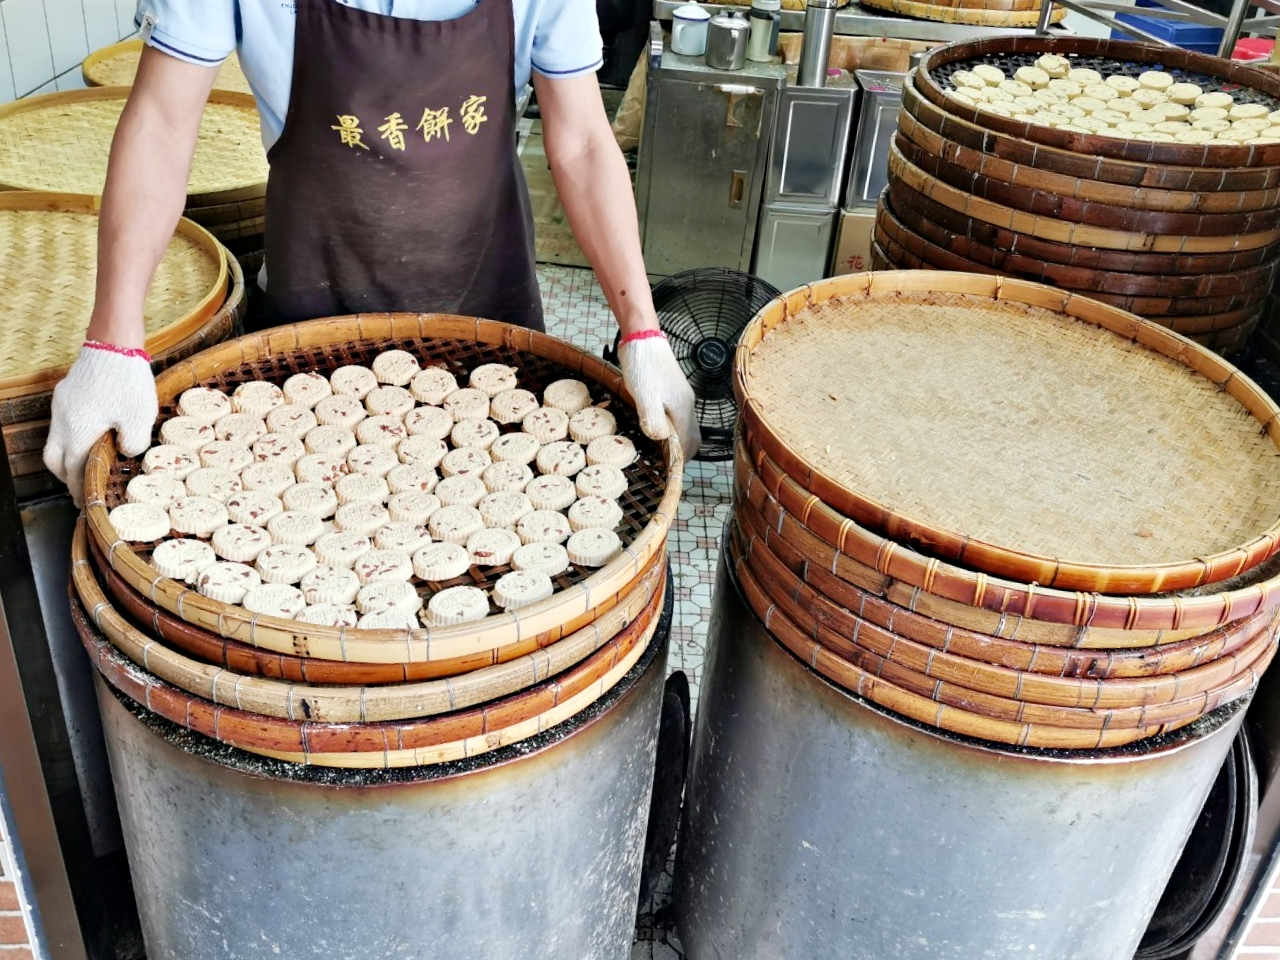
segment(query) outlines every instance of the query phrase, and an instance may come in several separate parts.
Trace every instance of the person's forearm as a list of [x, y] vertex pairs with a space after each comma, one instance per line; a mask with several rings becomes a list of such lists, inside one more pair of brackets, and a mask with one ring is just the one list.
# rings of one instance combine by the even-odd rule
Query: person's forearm
[[162, 55], [147, 51], [135, 86], [115, 134], [100, 216], [96, 300], [87, 334], [88, 339], [139, 349], [145, 342], [143, 309], [148, 289], [185, 205], [187, 184], [207, 88], [203, 84], [209, 71], [166, 58], [159, 62], [146, 62]]

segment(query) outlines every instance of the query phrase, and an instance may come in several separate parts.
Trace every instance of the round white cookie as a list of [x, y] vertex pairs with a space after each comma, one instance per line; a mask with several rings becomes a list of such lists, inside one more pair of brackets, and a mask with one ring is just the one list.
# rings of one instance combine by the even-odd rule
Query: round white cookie
[[130, 503], [146, 503], [153, 504], [167, 511], [170, 506], [179, 499], [188, 495], [184, 482], [175, 475], [162, 473], [139, 474], [131, 478], [126, 488], [126, 500]]
[[281, 388], [287, 404], [308, 410], [333, 393], [330, 383], [323, 375], [313, 371], [308, 371], [293, 375], [286, 380]]
[[454, 579], [466, 573], [470, 565], [469, 555], [464, 545], [453, 543], [434, 543], [420, 549], [413, 554], [412, 559], [415, 574], [423, 580], [434, 583], [443, 582]]
[[406, 351], [400, 350], [391, 350], [380, 353], [372, 362], [372, 372], [379, 383], [400, 386], [410, 383], [422, 369], [416, 357]]
[[172, 539], [159, 543], [152, 552], [151, 563], [161, 575], [171, 579], [192, 583], [200, 572], [217, 561], [217, 557], [212, 547], [208, 544], [198, 540], [188, 539]]
[[484, 529], [473, 534], [467, 542], [466, 547], [471, 565], [482, 567], [502, 566], [509, 563], [514, 553], [521, 545], [520, 539], [513, 531], [502, 529]]
[[485, 393], [487, 397], [492, 398], [506, 391], [515, 389], [517, 385], [517, 369], [501, 364], [491, 363], [481, 365], [473, 370], [469, 377], [469, 386]]
[[418, 402], [434, 406], [439, 406], [452, 393], [459, 388], [454, 375], [441, 367], [429, 367], [424, 369], [413, 378], [409, 385], [410, 392]]
[[152, 542], [160, 540], [169, 535], [171, 526], [169, 513], [155, 503], [127, 503], [109, 510], [108, 519], [120, 539], [131, 542]]
[[531, 606], [552, 596], [555, 589], [548, 574], [533, 570], [522, 570], [507, 574], [500, 578], [494, 586], [493, 599], [496, 604], [509, 611]]
[[432, 597], [423, 616], [423, 620], [430, 625], [441, 626], [448, 626], [481, 620], [489, 615], [489, 603], [487, 595], [476, 587], [460, 586], [443, 590]]
[[567, 552], [563, 546], [556, 543], [543, 542], [523, 545], [513, 553], [511, 564], [515, 570], [534, 570], [553, 577], [567, 570], [569, 566], [569, 560]]
[[378, 380], [370, 369], [357, 365], [347, 365], [335, 369], [330, 375], [329, 379], [332, 391], [336, 394], [351, 396], [361, 400], [378, 385]]
[[341, 567], [319, 566], [301, 578], [300, 587], [308, 604], [327, 604], [348, 605], [354, 602], [360, 589], [360, 583], [356, 574], [350, 569]]

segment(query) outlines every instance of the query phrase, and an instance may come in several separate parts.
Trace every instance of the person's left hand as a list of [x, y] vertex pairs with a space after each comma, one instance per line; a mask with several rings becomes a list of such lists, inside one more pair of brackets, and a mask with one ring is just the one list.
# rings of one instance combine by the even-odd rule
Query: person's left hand
[[619, 349], [619, 358], [625, 381], [636, 403], [642, 431], [652, 440], [663, 440], [671, 436], [673, 428], [681, 444], [685, 461], [690, 461], [697, 454], [701, 439], [695, 406], [695, 396], [662, 331], [650, 330], [624, 337]]

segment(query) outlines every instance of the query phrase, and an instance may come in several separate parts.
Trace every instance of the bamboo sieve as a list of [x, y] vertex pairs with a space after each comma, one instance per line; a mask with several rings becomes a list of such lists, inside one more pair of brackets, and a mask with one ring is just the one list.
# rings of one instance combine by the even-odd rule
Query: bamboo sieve
[[[82, 64], [82, 75], [87, 86], [92, 87], [115, 86], [131, 86], [135, 78], [144, 44], [140, 38], [134, 38], [101, 48], [89, 54]], [[252, 90], [243, 72], [237, 53], [233, 52], [228, 57], [219, 70], [213, 89], [252, 95]]]
[[[313, 321], [278, 328], [223, 344], [167, 370], [156, 380], [162, 418], [172, 414], [177, 396], [190, 387], [200, 385], [226, 389], [257, 378], [281, 383], [296, 371], [329, 371], [344, 363], [368, 363], [383, 349], [405, 349], [426, 365], [443, 365], [461, 374], [482, 363], [496, 362], [518, 367], [522, 384], [538, 393], [553, 380], [574, 377], [587, 381], [597, 399], [608, 401], [622, 431], [633, 437], [640, 458], [624, 471], [631, 487], [621, 500], [625, 518], [618, 530], [624, 549], [620, 556], [595, 572], [573, 567], [556, 579], [557, 594], [536, 606], [453, 627], [392, 631], [344, 630], [251, 615], [242, 608], [212, 601], [162, 576], [148, 563], [149, 546], [121, 542], [108, 519], [108, 510], [122, 502], [127, 479], [141, 471], [139, 461], [119, 458], [111, 435], [103, 438], [91, 453], [86, 473], [86, 512], [91, 536], [126, 583], [163, 609], [196, 626], [262, 649], [306, 657], [357, 663], [406, 663], [456, 658], [521, 643], [539, 635], [564, 630], [565, 624], [590, 612], [632, 583], [653, 557], [662, 554], [680, 495], [682, 460], [677, 442], [650, 442], [642, 434], [619, 370], [552, 337], [493, 321], [435, 315], [373, 314]], [[421, 593], [461, 584], [487, 587], [508, 570], [500, 567], [440, 584], [419, 584]]]
[[[863, 6], [903, 16], [939, 22], [996, 27], [1029, 28], [1037, 25], [1040, 15], [1039, 6], [1029, 9], [991, 9], [981, 6], [958, 5], [926, 3], [919, 0], [860, 0]], [[1059, 23], [1066, 16], [1066, 9], [1059, 6], [1053, 9], [1050, 22]]]

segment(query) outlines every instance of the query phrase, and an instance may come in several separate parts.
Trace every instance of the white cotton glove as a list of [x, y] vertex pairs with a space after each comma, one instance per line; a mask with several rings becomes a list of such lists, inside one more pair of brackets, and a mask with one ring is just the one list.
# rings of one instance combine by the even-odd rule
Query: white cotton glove
[[685, 462], [690, 461], [697, 453], [701, 439], [696, 413], [694, 393], [673, 353], [665, 335], [657, 332], [634, 339], [624, 339], [619, 350], [621, 368], [627, 385], [636, 403], [642, 431], [653, 440], [667, 439], [674, 429], [682, 446]]
[[77, 506], [82, 506], [85, 465], [91, 448], [109, 430], [116, 430], [119, 449], [125, 456], [138, 456], [148, 449], [153, 428], [158, 415], [158, 402], [149, 357], [141, 350], [127, 350], [89, 341], [82, 347], [78, 358], [54, 391], [49, 436], [43, 454], [44, 466], [69, 487]]

